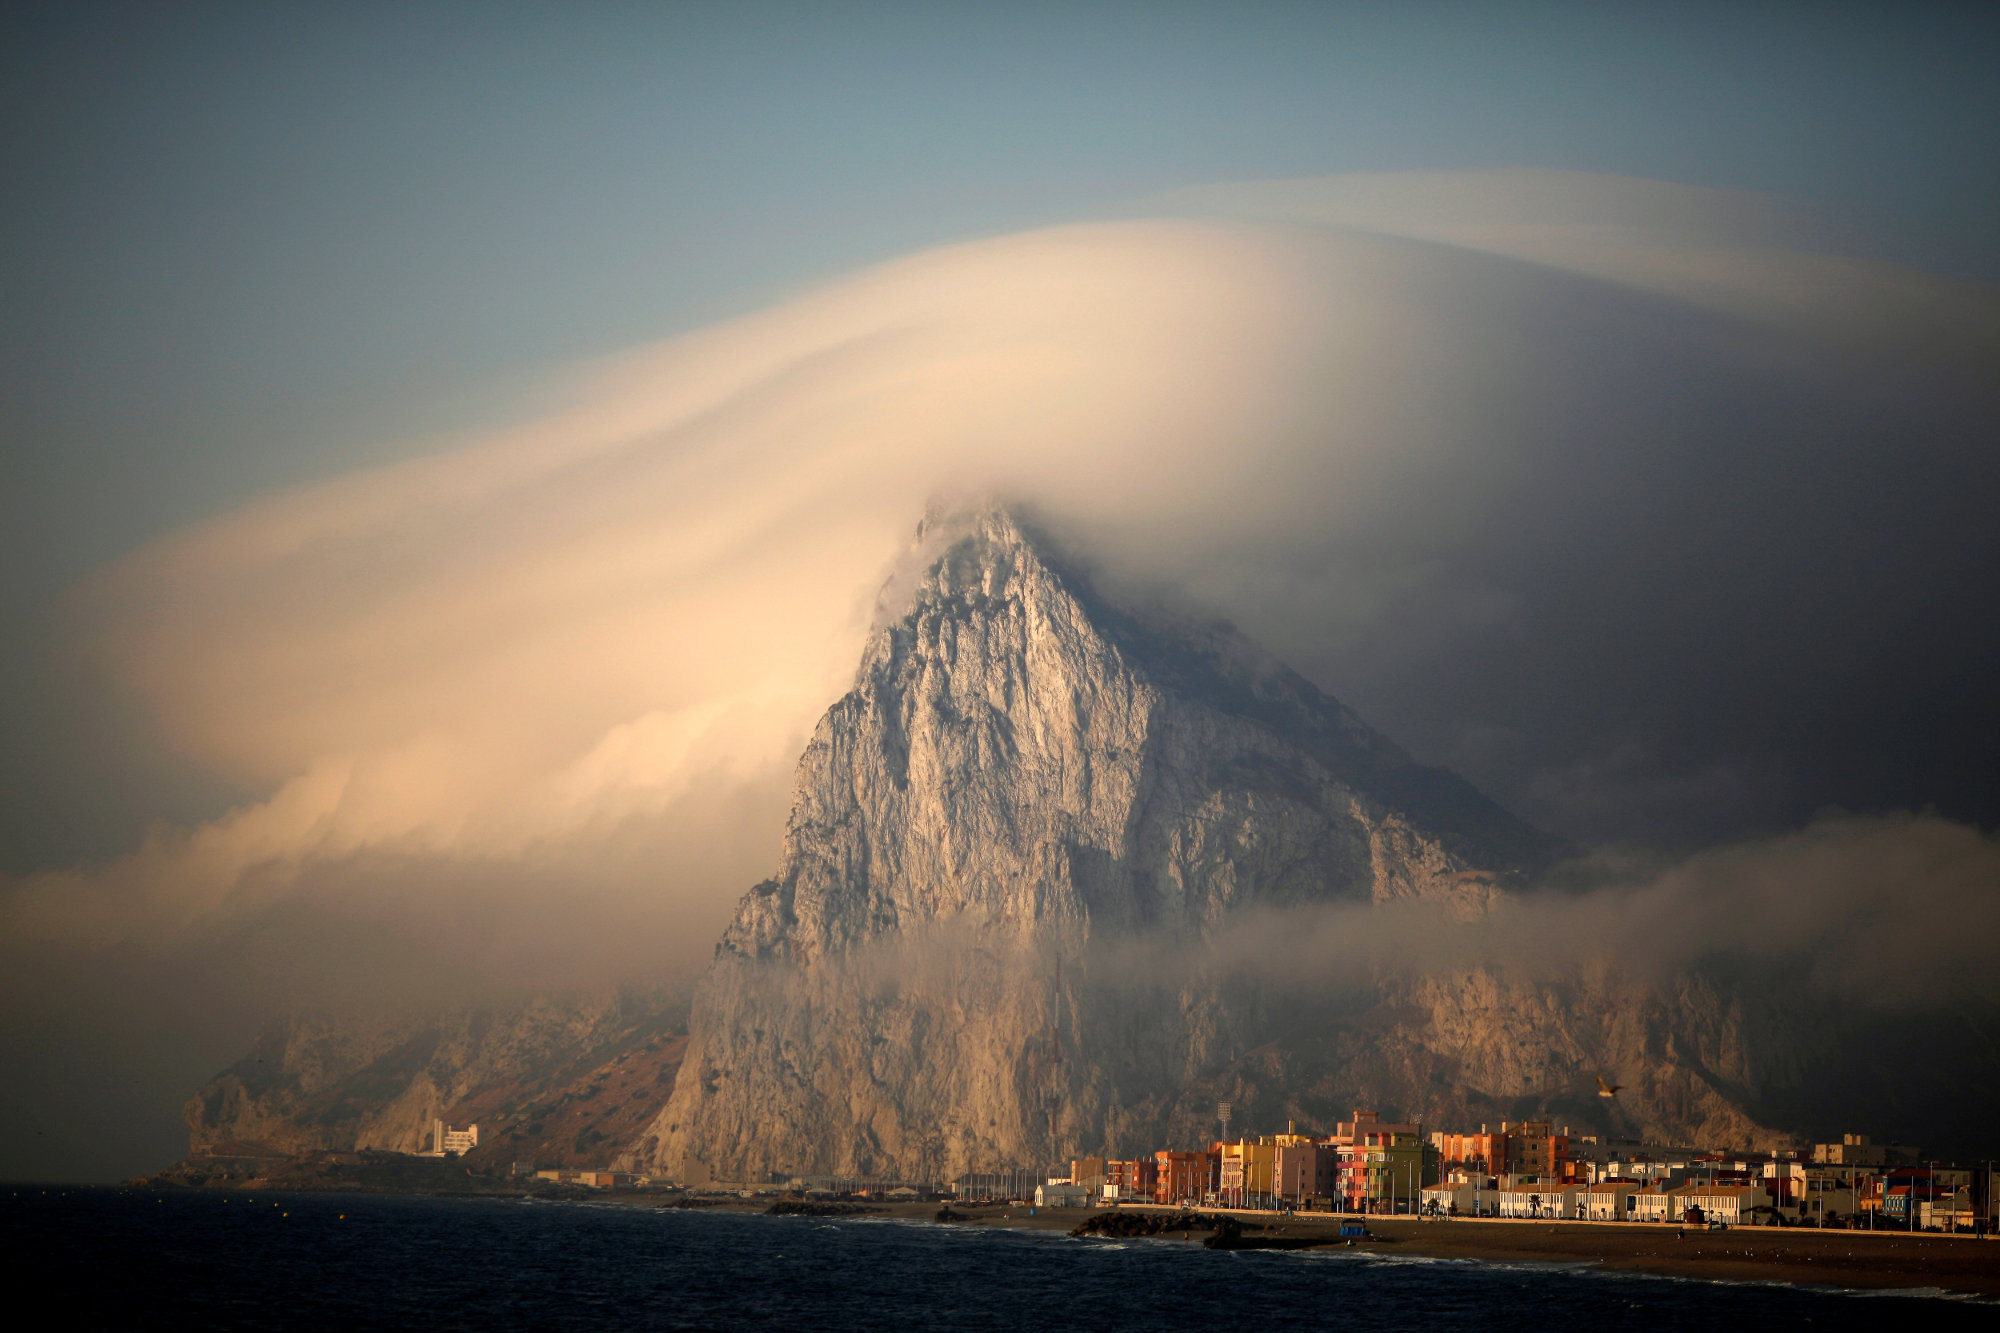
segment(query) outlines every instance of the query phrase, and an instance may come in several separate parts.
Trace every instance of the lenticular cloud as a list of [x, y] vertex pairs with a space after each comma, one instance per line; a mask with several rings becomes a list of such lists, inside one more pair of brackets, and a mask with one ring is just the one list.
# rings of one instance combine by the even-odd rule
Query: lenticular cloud
[[[1838, 431], [1772, 443], [1765, 427], [1862, 363], [1907, 368], [1914, 345], [1948, 349], [1930, 360], [1947, 382], [1990, 356], [1991, 296], [1791, 246], [1790, 223], [1758, 202], [1642, 182], [1491, 174], [1247, 186], [1166, 201], [1173, 216], [1063, 228], [934, 250], [563, 380], [563, 407], [466, 446], [271, 497], [141, 549], [77, 593], [74, 611], [91, 654], [183, 753], [270, 795], [196, 829], [163, 829], [119, 862], [15, 880], [7, 890], [10, 935], [82, 943], [193, 938], [296, 901], [398, 923], [448, 900], [428, 928], [448, 940], [468, 917], [512, 920], [550, 946], [564, 931], [521, 903], [557, 903], [600, 944], [620, 920], [637, 958], [699, 952], [779, 830], [785, 775], [815, 717], [846, 685], [881, 582], [930, 497], [986, 491], [1033, 503], [1122, 590], [1231, 616], [1348, 698], [1427, 663], [1519, 630], [1534, 609], [1536, 561], [1610, 561], [1677, 465], [1767, 448], [1777, 468], [1847, 444]], [[1438, 758], [1475, 729], [1403, 718]], [[1732, 478], [1748, 511], [1768, 502], [1755, 475]]]

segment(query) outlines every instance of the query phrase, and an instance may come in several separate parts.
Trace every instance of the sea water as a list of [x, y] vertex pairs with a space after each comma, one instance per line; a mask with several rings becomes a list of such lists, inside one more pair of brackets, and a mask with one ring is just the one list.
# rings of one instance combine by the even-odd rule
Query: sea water
[[1917, 1318], [1927, 1327], [2000, 1327], [1994, 1306], [1947, 1299], [1641, 1277], [1582, 1265], [1513, 1265], [1387, 1257], [1369, 1252], [1225, 1252], [1172, 1241], [1102, 1239], [858, 1217], [814, 1218], [614, 1205], [342, 1194], [237, 1193], [0, 1186], [0, 1246], [17, 1312], [40, 1307], [61, 1327], [263, 1329], [717, 1329], [803, 1327], [815, 1333], [877, 1328], [1004, 1329], [1510, 1329], [1860, 1327]]

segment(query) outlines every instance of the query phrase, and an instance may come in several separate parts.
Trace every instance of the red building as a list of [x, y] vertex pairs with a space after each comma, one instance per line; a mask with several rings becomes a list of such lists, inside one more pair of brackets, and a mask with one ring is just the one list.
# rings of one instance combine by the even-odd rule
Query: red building
[[1212, 1152], [1199, 1150], [1184, 1152], [1162, 1150], [1155, 1153], [1154, 1168], [1154, 1198], [1156, 1202], [1168, 1204], [1202, 1201], [1206, 1195], [1218, 1187], [1215, 1179], [1220, 1159]]
[[1106, 1162], [1106, 1186], [1117, 1191], [1111, 1197], [1122, 1200], [1153, 1199], [1156, 1190], [1157, 1163], [1148, 1159], [1112, 1160]]

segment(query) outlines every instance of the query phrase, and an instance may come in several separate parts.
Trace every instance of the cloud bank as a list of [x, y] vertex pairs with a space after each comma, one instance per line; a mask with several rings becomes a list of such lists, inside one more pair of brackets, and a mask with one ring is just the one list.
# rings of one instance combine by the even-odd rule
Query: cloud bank
[[1827, 1001], [1890, 1012], [2000, 1003], [2000, 978], [1992, 965], [2000, 944], [2000, 839], [1934, 816], [1826, 816], [1795, 832], [1729, 844], [1650, 869], [1609, 859], [1570, 866], [1589, 886], [1518, 894], [1473, 917], [1419, 900], [1385, 905], [1336, 904], [1246, 914], [1199, 942], [1152, 939], [1114, 943], [1105, 954], [1112, 973], [1155, 982], [1191, 969], [1250, 979], [1304, 995], [1358, 994], [1373, 1003], [1377, 977], [1460, 977], [1476, 969], [1528, 986], [1593, 974], [1639, 990], [1666, 984], [1703, 967]]
[[160, 828], [138, 849], [10, 880], [0, 892], [9, 953], [221, 959], [202, 982], [251, 1004], [415, 995], [444, 984], [603, 979], [698, 966], [738, 893], [773, 861], [790, 765], [817, 715], [846, 687], [881, 583], [930, 497], [977, 490], [1029, 500], [1115, 592], [1228, 616], [1426, 757], [1461, 768], [1521, 812], [1574, 837], [1682, 845], [1799, 824], [1817, 806], [1920, 807], [1991, 823], [1994, 706], [1982, 681], [2000, 659], [1993, 523], [2000, 297], [1850, 258], [1769, 200], [1550, 172], [1253, 183], [1160, 200], [1156, 216], [1002, 237], [919, 254], [749, 316], [566, 377], [545, 416], [447, 451], [271, 497], [140, 549], [75, 592], [77, 647], [190, 761], [263, 795], [196, 828]]

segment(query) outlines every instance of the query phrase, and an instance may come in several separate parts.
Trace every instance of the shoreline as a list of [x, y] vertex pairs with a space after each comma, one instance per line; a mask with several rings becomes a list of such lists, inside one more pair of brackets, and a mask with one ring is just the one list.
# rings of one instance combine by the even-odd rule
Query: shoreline
[[[1741, 1283], [1772, 1283], [1840, 1289], [1936, 1291], [1945, 1294], [2000, 1297], [2000, 1241], [1948, 1235], [1735, 1226], [1726, 1231], [1685, 1231], [1671, 1223], [1600, 1223], [1522, 1219], [1472, 1219], [1366, 1218], [1371, 1238], [1350, 1244], [1336, 1235], [1340, 1223], [1355, 1216], [1201, 1209], [1204, 1214], [1235, 1217], [1256, 1235], [1313, 1243], [1292, 1247], [1291, 1252], [1347, 1251], [1496, 1264], [1581, 1265], [1648, 1276]], [[1031, 1218], [1021, 1206], [951, 1207], [966, 1220], [935, 1224], [937, 1205], [885, 1204], [869, 1216], [950, 1226], [1069, 1232], [1088, 1218], [1113, 1212], [1106, 1209], [1041, 1209]], [[1138, 1238], [1198, 1246], [1210, 1233], [1200, 1231]], [[1156, 1205], [1124, 1205], [1117, 1212], [1174, 1215], [1183, 1210]], [[765, 1210], [744, 1200], [735, 1211]]]
[[[1235, 1218], [1252, 1238], [1281, 1238], [1292, 1252], [1344, 1251], [1495, 1264], [1578, 1265], [1655, 1277], [1864, 1290], [1906, 1290], [2000, 1298], [2000, 1240], [1917, 1232], [1742, 1226], [1723, 1231], [1686, 1230], [1672, 1223], [1612, 1223], [1541, 1219], [1367, 1217], [1339, 1214], [1200, 1208], [1206, 1216]], [[203, 1192], [381, 1193], [488, 1199], [531, 1198], [554, 1203], [605, 1203], [628, 1207], [765, 1214], [781, 1196], [702, 1195], [552, 1186], [521, 1188], [525, 1182], [473, 1179], [441, 1189], [442, 1181], [331, 1180], [293, 1177], [209, 1181], [192, 1187]], [[1031, 1216], [1027, 1205], [854, 1200], [849, 1220], [890, 1220], [934, 1225], [1068, 1233], [1093, 1217], [1177, 1215], [1187, 1210], [1164, 1205], [1126, 1204], [1113, 1208], [1040, 1208]], [[1195, 1228], [1186, 1233], [1130, 1238], [1198, 1246], [1211, 1232]], [[1340, 1223], [1364, 1220], [1371, 1236], [1351, 1244], [1336, 1235]], [[166, 1174], [126, 1183], [126, 1188], [191, 1188]], [[942, 1205], [958, 1216], [949, 1222], [937, 1220]]]

